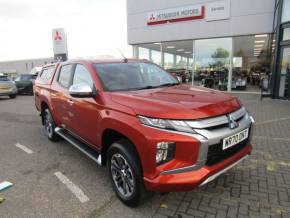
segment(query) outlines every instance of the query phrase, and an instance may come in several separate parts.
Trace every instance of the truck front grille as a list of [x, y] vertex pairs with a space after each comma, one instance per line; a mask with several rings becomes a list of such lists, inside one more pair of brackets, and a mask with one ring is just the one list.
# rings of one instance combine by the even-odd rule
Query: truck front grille
[[220, 162], [230, 157], [239, 151], [243, 149], [247, 145], [248, 139], [247, 139], [225, 150], [222, 149], [222, 142], [218, 144], [210, 145], [208, 149], [208, 154], [206, 164], [207, 166], [211, 166]]

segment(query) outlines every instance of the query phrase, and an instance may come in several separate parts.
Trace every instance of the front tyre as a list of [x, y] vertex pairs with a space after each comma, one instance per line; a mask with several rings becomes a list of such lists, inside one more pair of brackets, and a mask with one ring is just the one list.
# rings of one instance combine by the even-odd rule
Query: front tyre
[[138, 158], [136, 152], [133, 148], [131, 143], [127, 140], [121, 140], [116, 142], [111, 145], [108, 151], [107, 162], [108, 169], [112, 184], [114, 190], [117, 196], [122, 202], [128, 206], [133, 207], [138, 206], [141, 202], [144, 196], [145, 192], [142, 177], [142, 172]]
[[59, 136], [55, 131], [56, 126], [53, 120], [50, 110], [47, 107], [44, 111], [42, 116], [43, 116], [44, 125], [46, 132], [46, 133], [48, 137], [51, 141], [55, 141], [59, 140]]
[[16, 94], [12, 94], [8, 96], [11, 98], [12, 99], [16, 98]]

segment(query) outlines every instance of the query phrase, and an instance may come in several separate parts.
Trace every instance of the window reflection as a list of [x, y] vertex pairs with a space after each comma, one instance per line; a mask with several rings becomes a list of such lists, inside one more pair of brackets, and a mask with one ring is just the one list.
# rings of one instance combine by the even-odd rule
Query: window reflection
[[270, 73], [269, 48], [269, 36], [266, 34], [262, 34], [260, 35], [233, 37], [233, 70], [232, 89], [240, 89], [250, 91], [259, 91], [262, 79], [268, 79]]
[[282, 17], [281, 19], [282, 23], [285, 22], [290, 21], [290, 12], [289, 14], [290, 10], [290, 0], [283, 0], [283, 6], [282, 13]]
[[[275, 50], [275, 42], [274, 38], [267, 34], [261, 34], [257, 35], [253, 35], [234, 37], [196, 40], [193, 44], [193, 40], [177, 41], [158, 43], [144, 44], [138, 45], [139, 49], [139, 59], [147, 59], [163, 67], [182, 82], [187, 83], [192, 82], [192, 70], [194, 65], [194, 84], [207, 87], [221, 90], [225, 90], [229, 87], [234, 90], [260, 91], [261, 81], [265, 78], [269, 81], [270, 75], [270, 63]], [[232, 83], [228, 85], [230, 69], [232, 72]]]
[[138, 46], [138, 52], [139, 54], [138, 58], [141, 59], [145, 59], [157, 64], [159, 65], [163, 64], [161, 62], [161, 56], [160, 47], [161, 43], [152, 43], [150, 44], [143, 44]]
[[283, 30], [283, 40], [290, 40], [290, 28], [286, 28], [284, 29]]
[[181, 82], [185, 83], [189, 83], [191, 81], [193, 53], [193, 41], [191, 40], [188, 40], [184, 41], [176, 41], [163, 43], [162, 46], [164, 53], [164, 68], [173, 75]]
[[285, 97], [289, 99], [290, 97], [290, 49], [289, 47], [285, 47], [282, 51], [282, 56], [280, 76], [279, 96], [280, 97]]
[[220, 38], [218, 39], [211, 39], [197, 40], [195, 43], [196, 68], [195, 80], [197, 84], [210, 88], [217, 88], [221, 90], [226, 90], [227, 88], [228, 74], [230, 66], [230, 61], [232, 42], [232, 38]]
[[139, 47], [139, 59], [144, 59], [149, 60], [149, 49], [145, 48]]

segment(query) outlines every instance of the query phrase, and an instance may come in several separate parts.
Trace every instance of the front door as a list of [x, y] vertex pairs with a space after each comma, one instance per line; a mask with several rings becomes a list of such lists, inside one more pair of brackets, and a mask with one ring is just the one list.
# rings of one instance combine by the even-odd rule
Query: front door
[[[73, 102], [74, 102], [71, 106], [71, 118], [69, 119], [74, 119], [71, 126], [73, 133], [77, 134], [80, 137], [87, 142], [92, 145], [98, 146], [98, 140], [100, 136], [100, 122], [101, 118], [100, 113], [102, 105], [99, 102], [100, 98], [98, 96], [94, 98], [93, 97], [83, 98], [73, 98], [71, 97]], [[77, 84], [84, 83], [90, 86], [94, 91], [95, 87], [90, 71], [83, 65], [77, 63], [75, 70], [72, 83], [73, 85]]]
[[280, 78], [279, 93], [279, 97], [289, 99], [290, 101], [290, 46], [284, 46], [286, 47], [282, 47], [281, 52], [280, 71]]

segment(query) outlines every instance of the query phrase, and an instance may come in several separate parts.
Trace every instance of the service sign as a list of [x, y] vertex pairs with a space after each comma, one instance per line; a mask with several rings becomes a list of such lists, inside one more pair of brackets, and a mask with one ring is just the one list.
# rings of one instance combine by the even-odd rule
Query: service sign
[[211, 2], [206, 4], [206, 21], [212, 21], [228, 19], [230, 18], [230, 1], [228, 0], [222, 0], [224, 1], [219, 1]]
[[154, 25], [168, 23], [178, 22], [191, 20], [202, 19], [205, 17], [205, 7], [202, 5], [194, 5], [192, 6], [188, 6], [176, 8], [167, 9], [156, 11], [155, 11], [148, 13], [147, 18], [147, 25]]
[[67, 39], [65, 31], [63, 28], [56, 28], [58, 29], [53, 29], [52, 32], [53, 47], [54, 55], [56, 59], [65, 60], [67, 56]]

